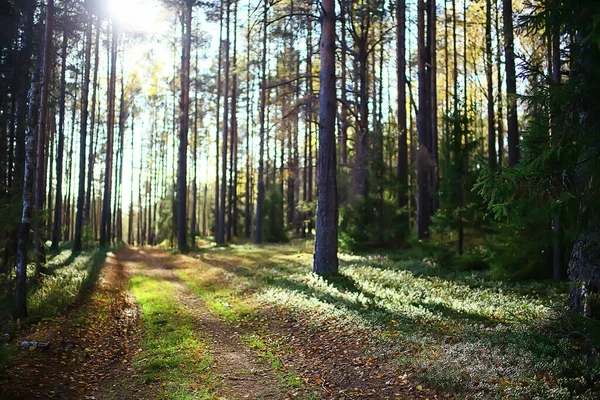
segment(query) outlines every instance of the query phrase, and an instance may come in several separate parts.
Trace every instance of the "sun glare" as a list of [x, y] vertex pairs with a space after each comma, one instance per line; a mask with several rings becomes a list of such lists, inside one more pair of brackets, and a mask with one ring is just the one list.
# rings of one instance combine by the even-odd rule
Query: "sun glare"
[[162, 28], [162, 22], [160, 17], [163, 10], [161, 6], [154, 0], [108, 0], [110, 12], [124, 28], [148, 33], [159, 32]]

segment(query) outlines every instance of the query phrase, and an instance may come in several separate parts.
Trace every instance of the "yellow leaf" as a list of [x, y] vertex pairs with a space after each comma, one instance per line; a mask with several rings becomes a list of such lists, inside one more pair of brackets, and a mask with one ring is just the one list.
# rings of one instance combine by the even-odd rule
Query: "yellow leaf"
[[419, 385], [415, 388], [419, 391], [422, 391], [423, 389], [424, 388], [420, 385]]

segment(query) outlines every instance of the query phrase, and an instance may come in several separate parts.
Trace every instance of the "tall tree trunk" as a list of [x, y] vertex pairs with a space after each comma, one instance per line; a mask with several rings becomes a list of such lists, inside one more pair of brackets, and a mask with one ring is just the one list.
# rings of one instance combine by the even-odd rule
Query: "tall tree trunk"
[[82, 93], [81, 120], [81, 126], [79, 180], [76, 220], [75, 225], [75, 234], [74, 238], [73, 251], [77, 252], [82, 249], [82, 232], [84, 216], [84, 212], [86, 173], [86, 146], [88, 111], [89, 84], [90, 80], [91, 59], [92, 39], [92, 29], [93, 25], [92, 20], [91, 1], [87, 0], [86, 3], [88, 15], [87, 25], [85, 35], [85, 58], [84, 62], [85, 66]]
[[438, 138], [437, 115], [438, 109], [437, 96], [437, 17], [436, 0], [428, 0], [428, 14], [427, 39], [428, 61], [429, 69], [428, 74], [429, 84], [428, 88], [430, 99], [430, 124], [429, 128], [431, 133], [430, 146], [432, 158], [430, 168], [430, 179], [431, 191], [435, 195], [430, 197], [430, 215], [434, 215], [439, 206], [437, 194], [439, 187], [439, 155]]
[[186, 252], [188, 247], [186, 235], [187, 220], [186, 222], [187, 178], [187, 151], [189, 123], [189, 101], [190, 79], [190, 63], [191, 43], [192, 13], [193, 3], [191, 0], [187, 0], [185, 4], [184, 17], [184, 30], [182, 48], [181, 87], [181, 96], [180, 107], [181, 111], [180, 124], [179, 152], [177, 182], [178, 204], [177, 213], [178, 225], [178, 247], [179, 251]]
[[231, 107], [231, 122], [230, 145], [230, 175], [229, 179], [230, 183], [229, 197], [227, 241], [231, 241], [233, 236], [237, 236], [237, 141], [238, 143], [237, 134], [238, 127], [237, 124], [237, 92], [238, 88], [237, 63], [237, 5], [239, 0], [234, 0], [233, 37], [233, 43], [232, 66], [233, 71], [232, 80]]
[[111, 233], [110, 225], [111, 215], [111, 194], [112, 178], [113, 156], [113, 145], [114, 129], [115, 107], [116, 73], [117, 55], [118, 32], [116, 24], [113, 23], [112, 28], [111, 55], [111, 60], [109, 84], [107, 98], [108, 96], [107, 134], [105, 168], [105, 175], [102, 214], [100, 226], [100, 246], [105, 247], [110, 243]]
[[251, 199], [250, 190], [251, 186], [250, 182], [251, 178], [250, 169], [250, 154], [251, 118], [250, 95], [251, 91], [250, 80], [250, 65], [251, 61], [250, 54], [250, 40], [251, 30], [250, 26], [251, 10], [249, 6], [247, 15], [246, 60], [247, 64], [246, 75], [246, 161], [245, 204], [245, 237], [250, 239], [251, 235], [252, 218], [251, 207]]
[[63, 38], [61, 50], [61, 65], [60, 84], [59, 107], [59, 117], [58, 138], [56, 158], [56, 179], [57, 183], [56, 190], [56, 203], [54, 211], [54, 218], [51, 249], [55, 250], [58, 249], [61, 236], [63, 195], [62, 196], [63, 181], [63, 164], [65, 119], [66, 91], [66, 61], [68, 40], [66, 28], [63, 29]]
[[94, 133], [96, 117], [96, 104], [98, 84], [99, 56], [101, 23], [99, 18], [97, 21], [95, 41], [94, 70], [92, 86], [92, 100], [90, 122], [90, 146], [88, 160], [88, 169], [87, 184], [86, 197], [84, 209], [84, 222], [89, 224], [90, 220], [91, 196], [94, 174], [95, 149], [94, 138], [94, 134], [98, 135], [98, 129]]
[[503, 0], [504, 39], [505, 43], [505, 62], [506, 74], [507, 96], [507, 121], [508, 123], [507, 130], [509, 164], [510, 167], [514, 167], [518, 162], [520, 157], [518, 125], [517, 104], [516, 81], [514, 42], [512, 7], [512, 0]]
[[254, 240], [255, 244], [262, 244], [263, 209], [264, 192], [265, 192], [263, 171], [265, 147], [265, 122], [266, 100], [266, 69], [268, 21], [268, 0], [263, 0], [263, 31], [262, 44], [261, 67], [261, 83], [259, 121], [259, 155], [256, 210], [255, 233]]
[[[27, 317], [27, 291], [26, 287], [28, 259], [27, 255], [30, 242], [30, 238], [29, 234], [31, 227], [34, 197], [33, 193], [35, 177], [36, 146], [35, 113], [35, 107], [31, 106], [28, 113], [28, 118], [30, 125], [26, 132], [25, 156], [23, 190], [23, 204], [21, 221], [18, 234], [17, 247], [17, 260], [15, 290], [15, 311], [14, 315], [16, 319], [21, 319]], [[36, 71], [33, 72], [28, 98], [31, 105], [35, 104], [36, 92], [36, 88], [38, 84], [38, 79]]]
[[229, 105], [230, 65], [229, 50], [230, 42], [230, 0], [226, 0], [226, 35], [224, 47], [225, 66], [224, 69], [225, 81], [224, 90], [223, 135], [221, 140], [222, 150], [222, 157], [220, 197], [221, 206], [219, 216], [219, 228], [217, 232], [216, 244], [224, 244], [225, 240], [225, 233], [228, 227], [226, 225], [227, 203], [227, 168], [228, 146], [229, 124]]
[[131, 186], [130, 191], [130, 201], [128, 213], [129, 217], [128, 222], [128, 238], [127, 243], [130, 245], [134, 245], [133, 222], [134, 218], [133, 207], [134, 202], [133, 195], [134, 169], [134, 160], [135, 148], [134, 144], [135, 134], [135, 105], [132, 104], [131, 134], [131, 164], [130, 168], [131, 168], [129, 181]]
[[399, 208], [407, 206], [408, 196], [408, 158], [406, 114], [406, 39], [405, 35], [406, 27], [406, 5], [405, 0], [396, 0], [396, 46], [397, 68], [397, 81], [398, 103], [397, 112], [398, 134], [398, 161], [397, 172], [399, 181], [397, 199], [397, 205]]
[[417, 184], [418, 188], [417, 217], [418, 239], [424, 239], [429, 236], [430, 214], [430, 204], [431, 164], [432, 159], [431, 148], [431, 136], [430, 126], [431, 121], [430, 94], [430, 83], [427, 68], [429, 61], [429, 52], [427, 51], [426, 40], [425, 13], [426, 11], [425, 0], [418, 0], [418, 67], [419, 89], [418, 132], [418, 136], [419, 148], [417, 156]]
[[42, 230], [45, 225], [40, 219], [45, 199], [45, 195], [46, 183], [45, 178], [46, 156], [45, 152], [48, 116], [48, 105], [50, 90], [50, 82], [52, 73], [53, 55], [54, 6], [54, 0], [48, 0], [46, 10], [46, 18], [43, 63], [41, 97], [38, 126], [36, 174], [35, 181], [35, 211], [37, 214], [34, 225], [36, 256], [36, 277], [40, 274], [42, 265], [46, 260], [44, 236]]
[[195, 65], [196, 81], [194, 87], [194, 128], [193, 136], [194, 134], [193, 147], [193, 169], [192, 192], [192, 201], [191, 222], [190, 226], [192, 247], [195, 247], [196, 243], [196, 236], [198, 232], [197, 211], [197, 182], [198, 136], [198, 64], [199, 54], [196, 50], [195, 59]]
[[220, 203], [220, 182], [219, 169], [220, 137], [220, 130], [221, 126], [220, 117], [220, 103], [222, 88], [222, 83], [221, 74], [223, 55], [223, 1], [220, 1], [219, 16], [219, 49], [218, 60], [217, 83], [216, 119], [216, 136], [215, 145], [216, 149], [215, 166], [216, 173], [215, 184], [215, 204], [214, 221], [215, 225], [214, 234], [216, 240], [218, 235], [220, 219], [220, 207], [222, 206]]
[[[72, 188], [74, 165], [70, 161], [67, 165], [67, 194], [65, 212], [65, 223], [66, 229], [64, 237], [65, 242], [72, 239], [73, 232], [71, 228], [72, 222]], [[76, 122], [77, 110], [78, 91], [76, 90], [73, 97], [73, 101], [71, 109], [72, 110], [71, 117], [71, 132], [69, 140], [69, 147], [67, 155], [67, 160], [72, 160], [74, 151], [74, 142]], [[75, 70], [75, 86], [77, 86], [79, 79], [79, 71]]]
[[[347, 53], [346, 30], [347, 0], [340, 0], [341, 12], [341, 92], [340, 126], [339, 139], [339, 153], [340, 155], [339, 166], [347, 166], [347, 142], [349, 122], [348, 119], [347, 83], [347, 70], [346, 65]], [[307, 78], [312, 79], [311, 74], [307, 74]]]
[[487, 137], [488, 153], [488, 163], [491, 170], [495, 170], [497, 166], [496, 139], [495, 128], [495, 113], [493, 75], [492, 46], [492, 26], [491, 22], [492, 14], [491, 0], [486, 0], [486, 4], [485, 41], [486, 41], [485, 52], [486, 67], [485, 69], [487, 84], [487, 113], [488, 133]]
[[323, 0], [321, 11], [322, 30], [320, 48], [321, 58], [320, 89], [319, 126], [318, 184], [318, 198], [316, 232], [313, 272], [323, 276], [330, 276], [338, 273], [338, 260], [337, 256], [338, 244], [338, 218], [336, 166], [335, 131], [336, 90], [335, 71], [335, 0]]
[[502, 52], [501, 43], [501, 34], [499, 22], [499, 18], [500, 8], [497, 2], [496, 4], [495, 21], [497, 60], [497, 77], [498, 99], [498, 105], [497, 109], [498, 117], [497, 129], [498, 143], [498, 166], [500, 170], [503, 164], [504, 152], [504, 140], [503, 107], [502, 82], [501, 56]]

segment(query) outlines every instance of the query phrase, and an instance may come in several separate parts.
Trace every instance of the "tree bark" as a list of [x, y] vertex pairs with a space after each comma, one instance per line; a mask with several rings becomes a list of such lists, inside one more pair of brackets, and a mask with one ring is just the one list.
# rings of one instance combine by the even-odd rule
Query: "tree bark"
[[84, 68], [85, 68], [82, 92], [81, 125], [79, 182], [74, 242], [72, 250], [76, 252], [82, 250], [82, 232], [84, 216], [85, 191], [86, 175], [86, 145], [87, 131], [89, 86], [90, 80], [91, 59], [92, 39], [92, 22], [91, 1], [87, 0], [86, 3], [88, 15], [87, 25], [85, 35], [85, 53]]
[[406, 5], [405, 0], [396, 0], [396, 46], [397, 68], [397, 80], [398, 102], [397, 114], [398, 132], [398, 160], [397, 173], [399, 181], [397, 199], [397, 205], [399, 208], [407, 206], [408, 196], [408, 158], [406, 114], [406, 46], [405, 42], [406, 20]]
[[265, 138], [265, 122], [266, 100], [266, 68], [267, 46], [267, 34], [268, 26], [267, 22], [268, 12], [268, 0], [263, 0], [263, 31], [262, 44], [261, 67], [261, 86], [260, 99], [259, 122], [259, 154], [257, 192], [256, 210], [255, 231], [254, 240], [255, 244], [262, 244], [263, 209], [262, 211], [265, 189], [264, 184], [264, 174], [263, 170], [264, 166]]
[[429, 75], [427, 69], [427, 65], [429, 61], [429, 52], [427, 51], [426, 42], [425, 12], [426, 12], [425, 0], [418, 0], [418, 67], [419, 89], [418, 132], [418, 136], [419, 148], [417, 156], [417, 184], [418, 188], [417, 217], [418, 239], [425, 239], [429, 236], [430, 214], [430, 193], [432, 156], [431, 151], [431, 133], [430, 129], [431, 117], [430, 99], [431, 100], [429, 85], [430, 87]]
[[110, 244], [111, 232], [110, 226], [111, 214], [111, 199], [113, 148], [115, 105], [116, 72], [117, 56], [117, 50], [118, 32], [116, 24], [113, 23], [112, 28], [111, 55], [111, 60], [109, 84], [107, 98], [108, 96], [107, 113], [108, 111], [107, 122], [107, 133], [104, 188], [102, 212], [100, 227], [100, 247], [106, 247]]
[[[29, 233], [31, 227], [34, 196], [33, 190], [35, 181], [36, 141], [37, 137], [35, 129], [35, 107], [29, 107], [28, 118], [30, 124], [26, 132], [24, 175], [22, 200], [23, 200], [22, 216], [18, 234], [17, 245], [17, 259], [15, 289], [15, 311], [14, 315], [15, 319], [21, 319], [27, 317], [27, 291], [26, 287], [28, 258], [27, 255], [30, 239]], [[37, 74], [34, 70], [28, 96], [30, 105], [35, 103], [37, 81]]]
[[495, 126], [495, 110], [494, 99], [493, 76], [492, 47], [492, 34], [491, 17], [492, 11], [491, 4], [491, 0], [486, 0], [486, 11], [485, 34], [485, 58], [486, 62], [485, 69], [487, 84], [487, 125], [488, 133], [487, 137], [488, 157], [488, 164], [491, 170], [495, 170], [497, 166], [496, 139]]
[[514, 167], [518, 162], [520, 157], [518, 125], [517, 104], [516, 81], [514, 43], [512, 7], [512, 0], [503, 0], [504, 39], [505, 43], [505, 62], [506, 74], [507, 96], [507, 123], [508, 121], [507, 131], [509, 166]]
[[219, 211], [219, 221], [216, 240], [216, 244], [224, 244], [225, 242], [227, 205], [227, 168], [228, 146], [229, 124], [229, 101], [230, 67], [229, 51], [230, 41], [230, 0], [226, 0], [226, 27], [225, 25], [226, 35], [224, 49], [225, 64], [224, 69], [225, 80], [224, 91], [223, 124], [223, 135], [221, 139], [222, 151], [222, 155], [220, 198], [221, 207]]
[[35, 235], [36, 261], [36, 276], [40, 276], [41, 266], [46, 261], [45, 246], [42, 231], [44, 225], [40, 219], [44, 204], [46, 183], [45, 178], [45, 166], [46, 156], [45, 152], [48, 116], [48, 106], [50, 91], [50, 82], [52, 73], [53, 51], [54, 7], [54, 0], [48, 0], [46, 10], [46, 18], [43, 63], [41, 97], [38, 125], [37, 146], [37, 155], [35, 185], [35, 209], [36, 215], [34, 227]]
[[335, 0], [322, 0], [321, 19], [322, 29], [320, 49], [321, 57], [319, 123], [318, 185], [318, 198], [316, 232], [313, 272], [322, 276], [330, 276], [338, 273], [338, 260], [337, 256], [338, 242], [338, 218], [336, 166], [335, 131], [336, 102], [335, 45]]
[[182, 48], [181, 89], [180, 111], [181, 109], [178, 161], [177, 185], [178, 205], [177, 212], [178, 234], [178, 248], [180, 252], [185, 252], [188, 248], [186, 233], [187, 227], [186, 214], [187, 210], [186, 206], [187, 198], [187, 153], [189, 122], [190, 63], [191, 43], [192, 15], [193, 1], [187, 0], [185, 4], [184, 15], [184, 30]]

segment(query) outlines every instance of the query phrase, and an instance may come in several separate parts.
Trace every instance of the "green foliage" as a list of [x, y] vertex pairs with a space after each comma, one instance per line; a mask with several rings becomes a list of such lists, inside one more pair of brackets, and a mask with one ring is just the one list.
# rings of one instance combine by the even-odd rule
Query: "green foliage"
[[369, 197], [355, 200], [353, 204], [342, 206], [340, 210], [339, 227], [339, 243], [341, 248], [351, 251], [363, 251], [373, 247], [385, 248], [390, 247], [399, 247], [403, 245], [409, 232], [408, 215], [406, 209], [398, 209], [392, 201]]
[[263, 214], [264, 218], [263, 223], [263, 241], [272, 243], [287, 242], [290, 240], [287, 237], [285, 232], [284, 219], [283, 198], [279, 186], [273, 186], [266, 192], [263, 204]]
[[473, 167], [473, 160], [475, 151], [478, 147], [479, 143], [469, 128], [472, 124], [467, 115], [462, 112], [463, 108], [455, 98], [457, 105], [453, 114], [445, 117], [445, 123], [449, 128], [447, 140], [442, 143], [442, 151], [443, 157], [440, 164], [440, 172], [443, 177], [440, 181], [438, 196], [440, 206], [432, 220], [434, 231], [443, 234], [457, 232], [457, 249], [459, 253], [463, 253], [464, 232], [466, 228], [481, 224], [484, 212], [480, 196], [470, 190], [476, 180], [477, 172]]

